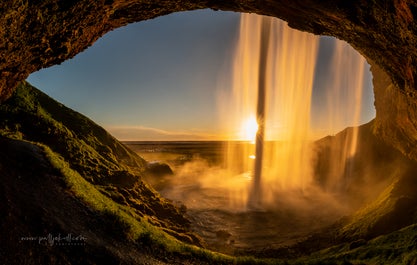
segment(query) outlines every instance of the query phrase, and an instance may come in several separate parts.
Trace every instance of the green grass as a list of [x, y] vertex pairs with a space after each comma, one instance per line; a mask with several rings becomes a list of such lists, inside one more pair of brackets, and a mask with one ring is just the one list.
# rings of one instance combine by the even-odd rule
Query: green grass
[[102, 128], [86, 117], [68, 108], [49, 97], [26, 82], [22, 82], [17, 88], [12, 97], [0, 105], [0, 130], [2, 135], [44, 144], [50, 147], [54, 152], [58, 153], [67, 161], [71, 161], [72, 167], [91, 182], [98, 183], [106, 182], [107, 178], [112, 175], [116, 175], [120, 172], [131, 172], [139, 175], [147, 163], [135, 153], [124, 146]]
[[111, 214], [118, 217], [121, 223], [128, 224], [129, 228], [126, 234], [129, 238], [137, 238], [144, 230], [144, 226], [142, 222], [137, 221], [141, 219], [127, 207], [119, 204], [118, 204], [103, 194], [90, 183], [83, 178], [77, 171], [73, 170], [65, 160], [59, 155], [55, 153], [48, 147], [44, 145], [41, 145], [45, 152], [46, 158], [50, 161], [51, 165], [61, 173], [67, 186], [68, 186], [70, 190], [74, 192], [76, 196], [80, 198], [97, 211], [106, 214]]
[[405, 264], [417, 264], [417, 223], [392, 233], [364, 242], [364, 245], [360, 247], [351, 249], [349, 244], [344, 244], [320, 251], [304, 259], [306, 263], [317, 264]]

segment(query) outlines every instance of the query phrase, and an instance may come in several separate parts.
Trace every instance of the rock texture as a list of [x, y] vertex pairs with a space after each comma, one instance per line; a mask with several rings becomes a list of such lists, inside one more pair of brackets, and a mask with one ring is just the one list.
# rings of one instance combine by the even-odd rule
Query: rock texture
[[70, 0], [22, 1], [5, 0], [0, 3], [0, 100], [7, 99], [20, 81], [25, 79], [30, 73], [45, 67], [60, 63], [72, 57], [94, 43], [100, 36], [113, 29], [134, 22], [148, 19], [174, 12], [206, 8], [250, 12], [278, 17], [288, 21], [291, 27], [317, 34], [330, 35], [346, 41], [365, 56], [374, 67], [375, 87], [377, 115], [376, 124], [377, 132], [384, 138], [410, 157], [417, 159], [414, 149], [417, 140], [416, 97], [417, 57], [417, 24], [414, 20], [417, 15], [417, 0], [325, 0], [321, 1], [305, 0], [204, 0], [197, 1], [185, 0], [101, 0], [97, 1], [87, 0]]

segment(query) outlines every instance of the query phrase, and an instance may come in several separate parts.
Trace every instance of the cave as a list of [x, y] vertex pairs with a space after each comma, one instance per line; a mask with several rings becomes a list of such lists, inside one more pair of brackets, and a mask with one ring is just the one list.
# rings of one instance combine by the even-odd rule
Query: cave
[[375, 105], [377, 111], [375, 132], [412, 159], [417, 157], [414, 149], [416, 138], [415, 110], [416, 106], [415, 97], [416, 86], [414, 80], [417, 73], [415, 65], [416, 57], [414, 53], [416, 40], [415, 36], [416, 26], [414, 19], [416, 4], [410, 1], [389, 1], [379, 2], [358, 0], [347, 4], [342, 1], [323, 1], [319, 3], [312, 1], [200, 1], [196, 3], [187, 1], [160, 1], [149, 3], [130, 1], [73, 1], [69, 3], [61, 1], [50, 1], [39, 3], [28, 1], [19, 2], [7, 1], [2, 3], [2, 31], [0, 99], [4, 100], [8, 97], [19, 82], [23, 80], [31, 73], [42, 68], [58, 64], [82, 51], [95, 42], [100, 36], [113, 29], [127, 24], [152, 18], [174, 12], [207, 8], [240, 12], [249, 12], [277, 17], [288, 22], [291, 27], [319, 35], [328, 35], [346, 41], [366, 58], [371, 65], [374, 78]]
[[[32, 73], [40, 69], [61, 63], [86, 49], [107, 32], [130, 23], [146, 20], [174, 12], [207, 8], [264, 15], [277, 17], [288, 22], [291, 27], [319, 35], [333, 36], [347, 42], [364, 56], [371, 66], [374, 87], [376, 114], [373, 131], [376, 136], [411, 160], [416, 160], [417, 111], [416, 86], [414, 79], [417, 74], [416, 37], [417, 24], [414, 20], [417, 4], [408, 0], [376, 1], [355, 0], [348, 3], [342, 1], [198, 1], [155, 1], [151, 2], [135, 1], [44, 1], [40, 3], [32, 1], [3, 1], [0, 5], [2, 33], [1, 61], [0, 102], [6, 102], [25, 79]], [[398, 201], [398, 209], [408, 211], [413, 201], [405, 199]], [[361, 239], [351, 244], [352, 249], [365, 243]], [[105, 184], [98, 178], [90, 181], [101, 185]], [[96, 258], [100, 255], [94, 249], [91, 254]], [[400, 219], [399, 223], [409, 224], [409, 221]], [[406, 179], [401, 187], [405, 187], [410, 179]], [[388, 225], [382, 222], [377, 224], [381, 227]], [[124, 175], [122, 171], [113, 176]], [[194, 238], [189, 242], [198, 243]], [[412, 175], [412, 170], [405, 175]], [[22, 151], [28, 147], [21, 146]]]

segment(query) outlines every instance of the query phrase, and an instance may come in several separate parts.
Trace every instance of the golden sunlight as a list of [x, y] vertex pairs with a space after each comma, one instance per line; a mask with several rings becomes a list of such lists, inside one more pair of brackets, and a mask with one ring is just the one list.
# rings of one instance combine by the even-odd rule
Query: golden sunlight
[[256, 138], [256, 134], [258, 129], [258, 124], [256, 120], [255, 116], [251, 116], [244, 122], [242, 130], [243, 132], [242, 134], [244, 139], [247, 140], [254, 142]]

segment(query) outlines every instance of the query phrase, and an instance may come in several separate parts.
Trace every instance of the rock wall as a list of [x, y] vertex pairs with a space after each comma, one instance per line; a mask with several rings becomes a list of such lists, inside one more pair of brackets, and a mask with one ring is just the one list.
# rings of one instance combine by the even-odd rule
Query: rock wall
[[174, 12], [206, 8], [244, 12], [251, 12], [278, 17], [287, 21], [291, 27], [317, 34], [334, 36], [348, 42], [371, 62], [375, 80], [376, 132], [386, 140], [411, 157], [417, 160], [417, 155], [414, 149], [417, 136], [416, 86], [415, 81], [417, 73], [417, 23], [414, 18], [417, 14], [417, 1], [413, 0], [279, 0], [143, 0], [47, 0], [43, 1], [23, 0], [5, 0], [0, 2], [0, 101], [9, 97], [16, 85], [31, 73], [42, 68], [58, 64], [82, 51], [95, 42], [100, 36], [113, 29], [134, 22], [148, 19]]
[[375, 106], [377, 114], [377, 118], [375, 120], [374, 133], [399, 150], [409, 158], [416, 160], [417, 158], [417, 126], [417, 104], [416, 91], [412, 89], [404, 90], [400, 89], [393, 84], [389, 76], [378, 66], [374, 64], [370, 67], [374, 77], [373, 81], [375, 98]]

